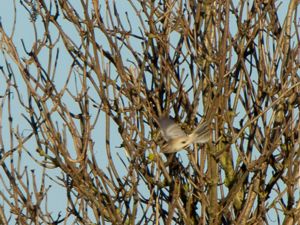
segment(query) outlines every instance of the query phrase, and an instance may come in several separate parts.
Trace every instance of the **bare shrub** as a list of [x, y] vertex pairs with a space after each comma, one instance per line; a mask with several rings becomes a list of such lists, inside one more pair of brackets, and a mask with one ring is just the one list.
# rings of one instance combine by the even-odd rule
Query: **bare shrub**
[[[115, 224], [267, 224], [275, 221], [279, 224], [295, 224], [299, 219], [299, 104], [300, 100], [299, 63], [299, 16], [297, 11], [298, 1], [253, 1], [131, 0], [113, 1], [23, 0], [14, 2], [13, 26], [11, 32], [6, 26], [6, 21], [2, 20], [1, 33], [0, 135], [1, 155], [0, 224], [103, 224], [107, 222]], [[190, 133], [201, 121], [210, 121], [211, 141], [203, 145], [196, 144], [177, 154], [162, 154], [161, 149], [165, 142], [161, 136], [158, 120], [162, 116], [172, 116], [186, 133]], [[28, 34], [19, 35], [21, 20], [31, 21], [25, 29], [32, 40], [23, 38]], [[286, 6], [285, 18], [279, 20], [279, 11]], [[56, 209], [48, 203], [54, 199], [59, 203]], [[27, 18], [20, 18], [15, 15], [24, 15], [25, 10]]]

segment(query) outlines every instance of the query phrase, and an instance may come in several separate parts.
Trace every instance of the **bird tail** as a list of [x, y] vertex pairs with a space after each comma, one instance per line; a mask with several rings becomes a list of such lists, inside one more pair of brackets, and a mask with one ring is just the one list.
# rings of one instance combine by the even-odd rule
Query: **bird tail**
[[206, 143], [210, 140], [211, 136], [210, 129], [210, 122], [206, 122], [199, 124], [196, 129], [192, 133], [194, 141], [192, 142], [196, 143], [200, 143], [201, 144]]

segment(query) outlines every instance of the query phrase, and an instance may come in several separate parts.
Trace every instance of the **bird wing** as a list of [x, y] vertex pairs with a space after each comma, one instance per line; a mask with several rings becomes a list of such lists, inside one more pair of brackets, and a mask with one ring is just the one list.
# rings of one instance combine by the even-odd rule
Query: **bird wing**
[[179, 125], [175, 123], [172, 119], [164, 117], [163, 118], [159, 118], [158, 120], [161, 130], [163, 136], [166, 141], [167, 141], [180, 137], [186, 136], [186, 133], [181, 129]]
[[192, 133], [191, 135], [193, 135], [194, 143], [201, 143], [199, 144], [207, 143], [210, 139], [210, 122], [207, 122], [206, 120], [206, 122], [199, 124], [196, 128]]

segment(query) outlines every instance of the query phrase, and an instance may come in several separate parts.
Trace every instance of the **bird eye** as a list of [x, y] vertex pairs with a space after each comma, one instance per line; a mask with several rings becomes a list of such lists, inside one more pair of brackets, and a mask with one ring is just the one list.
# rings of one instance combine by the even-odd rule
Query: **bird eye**
[[186, 144], [186, 141], [182, 141], [181, 144]]

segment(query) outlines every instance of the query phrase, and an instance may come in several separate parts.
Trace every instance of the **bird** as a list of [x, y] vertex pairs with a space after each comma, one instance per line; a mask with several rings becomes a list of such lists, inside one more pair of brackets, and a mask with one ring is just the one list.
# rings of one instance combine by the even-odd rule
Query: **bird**
[[177, 123], [175, 123], [173, 119], [166, 117], [162, 117], [158, 119], [158, 121], [160, 128], [161, 133], [163, 137], [167, 143], [163, 146], [161, 151], [164, 153], [175, 153], [179, 151], [184, 149], [191, 144], [196, 144], [194, 143], [202, 144], [207, 143], [210, 139], [210, 122], [207, 121], [199, 124], [193, 131], [192, 133], [188, 134], [185, 133]]

